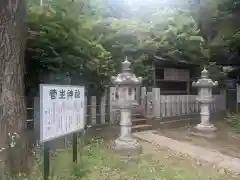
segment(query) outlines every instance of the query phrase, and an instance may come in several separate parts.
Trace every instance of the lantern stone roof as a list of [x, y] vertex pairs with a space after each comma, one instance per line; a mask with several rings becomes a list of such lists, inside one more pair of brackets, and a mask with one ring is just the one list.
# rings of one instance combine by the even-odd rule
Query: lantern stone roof
[[112, 79], [112, 83], [115, 85], [122, 86], [120, 85], [129, 86], [133, 86], [140, 85], [142, 82], [142, 78], [140, 77], [137, 78], [136, 76], [131, 70], [130, 65], [131, 67], [131, 63], [132, 62], [128, 61], [127, 56], [126, 58], [122, 63], [122, 72], [117, 75], [118, 76], [113, 76]]
[[208, 71], [205, 67], [201, 73], [201, 77], [197, 82], [193, 82], [192, 85], [195, 87], [210, 88], [218, 85], [218, 82], [217, 81], [213, 82], [213, 80], [209, 78]]

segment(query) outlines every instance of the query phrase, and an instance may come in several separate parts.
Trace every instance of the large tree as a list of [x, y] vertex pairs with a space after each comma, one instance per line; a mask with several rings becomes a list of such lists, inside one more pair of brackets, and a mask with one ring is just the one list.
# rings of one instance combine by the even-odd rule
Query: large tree
[[[23, 138], [23, 133], [24, 123], [26, 119], [26, 112], [24, 96], [24, 84], [23, 80], [24, 74], [24, 56], [25, 44], [27, 28], [25, 23], [26, 13], [25, 0], [1, 0], [0, 3], [0, 124], [0, 147], [9, 147], [14, 144], [8, 142], [9, 137], [16, 133]], [[26, 158], [25, 143], [17, 141], [16, 148], [17, 146], [19, 156], [14, 156], [13, 151], [14, 148], [10, 148], [7, 161], [8, 161], [7, 165], [11, 165], [11, 170], [15, 170], [15, 168], [23, 167], [23, 163], [27, 164], [27, 161], [23, 161], [23, 158]], [[19, 151], [23, 150], [24, 152]]]

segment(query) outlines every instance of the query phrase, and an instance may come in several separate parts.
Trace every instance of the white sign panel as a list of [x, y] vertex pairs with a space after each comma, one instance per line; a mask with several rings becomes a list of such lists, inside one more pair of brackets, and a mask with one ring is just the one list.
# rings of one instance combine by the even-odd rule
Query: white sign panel
[[41, 84], [40, 87], [40, 141], [43, 142], [49, 141], [56, 138], [67, 135], [71, 133], [79, 131], [83, 129], [85, 125], [84, 114], [84, 87], [78, 86], [63, 85], [59, 85]]

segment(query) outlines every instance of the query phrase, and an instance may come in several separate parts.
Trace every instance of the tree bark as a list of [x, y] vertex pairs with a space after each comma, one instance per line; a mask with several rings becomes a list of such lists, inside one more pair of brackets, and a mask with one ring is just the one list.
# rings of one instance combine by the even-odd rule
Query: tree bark
[[[8, 147], [8, 135], [15, 132], [19, 134], [21, 139], [23, 136], [24, 123], [26, 119], [26, 112], [24, 94], [24, 53], [25, 49], [27, 28], [25, 18], [26, 20], [26, 7], [25, 0], [0, 0], [0, 148], [4, 147]], [[21, 165], [27, 164], [23, 159], [27, 158], [26, 154], [25, 143], [19, 142], [16, 146], [19, 151], [16, 156], [16, 150], [8, 150], [8, 154], [7, 163], [12, 171], [19, 167], [24, 167]]]

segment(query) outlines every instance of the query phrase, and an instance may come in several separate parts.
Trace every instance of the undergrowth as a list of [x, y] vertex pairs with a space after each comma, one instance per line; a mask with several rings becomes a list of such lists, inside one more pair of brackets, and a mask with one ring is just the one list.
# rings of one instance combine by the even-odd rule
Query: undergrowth
[[238, 114], [228, 114], [226, 118], [225, 118], [228, 124], [232, 127], [235, 132], [239, 134], [240, 132], [240, 113], [236, 113]]
[[[100, 145], [103, 141], [102, 140], [94, 139], [89, 140], [89, 139], [85, 142], [86, 144], [83, 149], [81, 146], [78, 150], [78, 162], [73, 164], [72, 159], [72, 148], [70, 147], [66, 149], [58, 151], [54, 153], [54, 156], [51, 156], [50, 163], [50, 175], [49, 180], [79, 180], [79, 179], [84, 177], [89, 170], [90, 166], [87, 165], [90, 164], [86, 161], [93, 156], [95, 156], [95, 152], [94, 154], [91, 149], [95, 146], [96, 146]], [[6, 175], [5, 179], [8, 180], [44, 180], [43, 175], [43, 168], [44, 170], [43, 161], [43, 155], [41, 150], [40, 153], [36, 153], [36, 159], [32, 168], [31, 171], [30, 175], [20, 174], [17, 175], [13, 177]]]
[[[51, 158], [51, 176], [49, 180], [114, 180], [186, 180], [236, 180], [240, 179], [227, 174], [220, 174], [214, 169], [209, 166], [201, 166], [197, 164], [195, 160], [170, 151], [164, 150], [155, 153], [151, 151], [145, 152], [136, 160], [127, 161], [123, 159], [110, 148], [109, 147], [111, 142], [105, 141], [101, 139], [94, 139], [84, 145], [83, 149], [79, 149], [78, 164], [72, 164], [72, 149], [70, 148], [57, 152], [57, 155]], [[9, 179], [6, 180], [43, 180], [42, 172], [43, 168], [42, 155], [40, 155], [34, 167], [32, 174], [28, 177], [21, 175], [15, 178]]]

